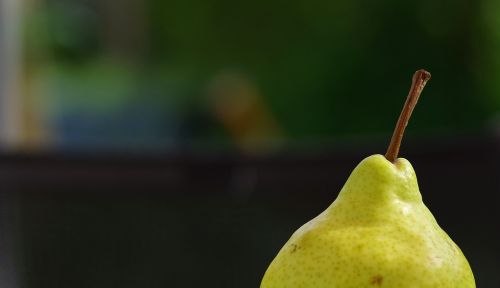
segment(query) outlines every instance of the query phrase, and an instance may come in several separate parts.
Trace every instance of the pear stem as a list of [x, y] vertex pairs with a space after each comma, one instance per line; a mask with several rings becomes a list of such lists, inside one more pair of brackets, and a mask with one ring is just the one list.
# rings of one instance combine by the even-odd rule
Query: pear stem
[[419, 97], [427, 82], [431, 78], [431, 74], [425, 70], [421, 69], [414, 73], [412, 80], [412, 84], [407, 98], [400, 115], [398, 120], [385, 156], [387, 160], [393, 162], [397, 159], [401, 143], [404, 133], [406, 127], [419, 98]]

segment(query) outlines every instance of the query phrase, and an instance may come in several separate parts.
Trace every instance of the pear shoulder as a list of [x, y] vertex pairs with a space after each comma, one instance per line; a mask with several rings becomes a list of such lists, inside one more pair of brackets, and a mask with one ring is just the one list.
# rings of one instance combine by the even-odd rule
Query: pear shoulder
[[375, 178], [380, 181], [403, 181], [414, 180], [416, 183], [416, 175], [414, 170], [411, 164], [407, 159], [403, 158], [399, 158], [394, 161], [394, 163], [387, 160], [384, 155], [376, 154], [367, 157], [361, 161], [353, 171], [351, 175], [360, 174], [365, 177], [371, 177]]
[[403, 158], [396, 159], [394, 163], [390, 162], [383, 155], [377, 154], [363, 159], [356, 167], [351, 174], [346, 182], [339, 195], [340, 199], [346, 194], [359, 195], [369, 197], [387, 197], [392, 196], [404, 201], [421, 201], [421, 197], [415, 172], [410, 162]]

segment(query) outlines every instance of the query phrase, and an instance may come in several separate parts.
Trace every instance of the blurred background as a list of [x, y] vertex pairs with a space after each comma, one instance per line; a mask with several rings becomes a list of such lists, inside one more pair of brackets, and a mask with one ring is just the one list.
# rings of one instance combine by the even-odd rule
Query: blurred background
[[258, 287], [267, 265], [295, 229], [328, 207], [357, 163], [369, 154], [384, 153], [416, 69], [424, 68], [433, 73], [410, 123], [400, 154], [414, 164], [424, 199], [440, 224], [463, 250], [471, 264], [479, 287], [500, 287], [500, 96], [500, 2], [492, 0], [405, 1], [311, 0], [277, 1], [177, 0], [0, 0], [0, 286], [5, 288], [32, 287]]

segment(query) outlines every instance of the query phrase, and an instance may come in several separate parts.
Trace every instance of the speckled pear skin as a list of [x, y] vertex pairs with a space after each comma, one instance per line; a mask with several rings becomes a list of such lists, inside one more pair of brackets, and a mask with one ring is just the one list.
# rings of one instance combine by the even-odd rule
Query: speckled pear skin
[[381, 155], [373, 155], [363, 160], [354, 170], [335, 201], [322, 213], [296, 231], [271, 263], [262, 280], [260, 288], [360, 288], [364, 287], [433, 288], [464, 288], [475, 287], [474, 277], [467, 261], [459, 248], [439, 226], [431, 213], [423, 203], [414, 170], [406, 159], [398, 158], [393, 165]]

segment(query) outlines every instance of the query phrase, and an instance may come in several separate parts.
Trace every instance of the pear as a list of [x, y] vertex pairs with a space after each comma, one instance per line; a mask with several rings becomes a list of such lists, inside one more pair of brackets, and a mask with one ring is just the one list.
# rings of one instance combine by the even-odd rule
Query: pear
[[475, 287], [475, 282], [470, 266], [459, 248], [440, 227], [431, 213], [422, 201], [414, 169], [408, 160], [397, 157], [403, 133], [418, 98], [430, 75], [426, 70], [419, 70], [414, 75], [411, 89], [397, 125], [386, 155], [373, 155], [366, 158], [355, 168], [334, 202], [321, 214], [298, 229], [283, 247], [267, 269], [261, 284], [260, 288], [305, 288], [390, 287], [423, 288], [431, 287], [448, 288], [464, 288]]

